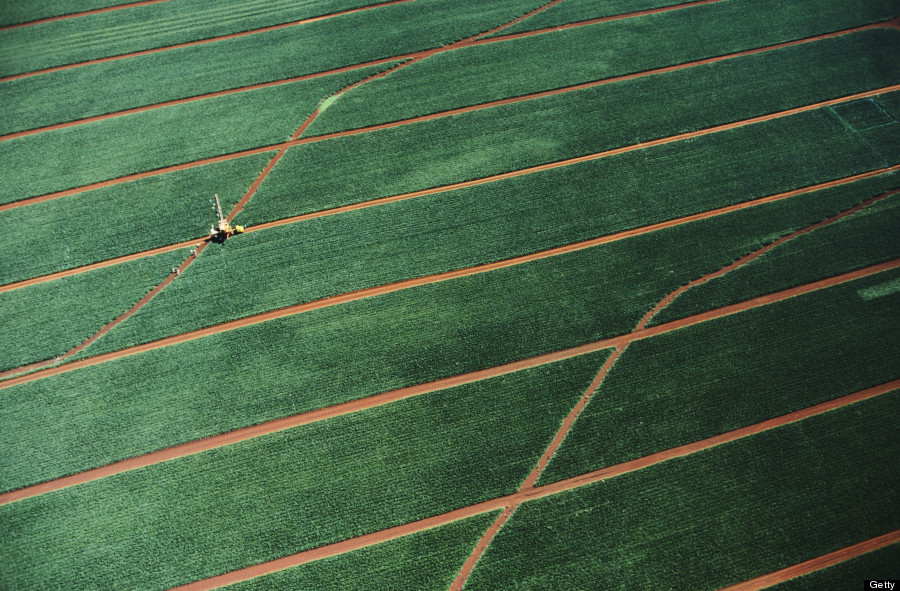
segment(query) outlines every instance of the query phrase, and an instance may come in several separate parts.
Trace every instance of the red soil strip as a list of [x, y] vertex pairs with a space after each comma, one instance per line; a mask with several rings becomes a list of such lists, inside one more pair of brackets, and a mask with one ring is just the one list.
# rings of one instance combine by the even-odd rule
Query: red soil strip
[[788, 580], [820, 570], [859, 556], [891, 545], [900, 542], [900, 529], [888, 533], [792, 566], [757, 578], [721, 589], [721, 591], [756, 591], [770, 587]]
[[169, 0], [144, 0], [135, 2], [96, 9], [64, 15], [49, 17], [27, 22], [10, 25], [0, 26], [0, 31], [28, 27], [40, 24], [98, 14], [127, 8], [131, 8], [156, 4], [168, 1]]
[[[419, 59], [465, 47], [487, 44], [537, 35], [582, 25], [577, 23], [569, 26], [544, 29], [505, 36], [482, 38], [478, 35], [443, 47], [380, 59], [326, 71], [188, 97], [42, 127], [0, 135], [0, 141], [51, 131], [142, 112], [233, 94], [331, 75], [400, 60]], [[892, 23], [877, 23], [806, 38], [685, 63], [605, 79], [549, 91], [550, 94], [540, 93], [505, 99], [516, 102], [612, 83], [703, 65], [763, 52], [814, 42], [833, 37], [841, 36], [878, 28], [889, 28]], [[631, 14], [617, 15], [615, 19], [629, 18]], [[482, 105], [495, 106], [496, 101]], [[487, 107], [475, 104], [476, 109]], [[458, 114], [456, 109], [447, 113]], [[672, 8], [681, 8], [683, 4]]]
[[672, 459], [685, 456], [752, 435], [792, 423], [857, 402], [890, 392], [900, 388], [900, 379], [888, 383], [713, 437], [653, 454], [565, 480], [538, 487], [521, 490], [515, 493], [417, 521], [298, 553], [173, 588], [169, 591], [205, 591], [244, 581], [310, 562], [342, 554], [430, 529], [480, 514], [503, 509], [532, 500], [550, 496], [648, 467]]
[[240, 32], [187, 42], [90, 60], [12, 75], [0, 78], [0, 82], [9, 81], [54, 72], [130, 58], [151, 54], [221, 41], [312, 23], [367, 10], [414, 1], [415, 0], [391, 0], [386, 2], [356, 8], [339, 12], [322, 15], [280, 24], [267, 26]]
[[[650, 320], [671, 303], [680, 295], [694, 287], [726, 274], [760, 257], [769, 251], [799, 236], [836, 222], [851, 215], [872, 204], [900, 191], [900, 189], [865, 200], [857, 205], [824, 220], [788, 234], [716, 271], [703, 276], [676, 289], [663, 298], [647, 313], [641, 319], [632, 332], [640, 331], [646, 328]], [[520, 487], [520, 491], [532, 488], [571, 430], [575, 422], [605, 379], [615, 362], [627, 349], [630, 342], [615, 347], [587, 389], [565, 419], [533, 470]], [[460, 591], [483, 553], [508, 517], [515, 511], [517, 505], [511, 505], [485, 533], [451, 585], [450, 591]]]
[[[496, 377], [610, 348], [623, 349], [633, 341], [651, 337], [769, 304], [899, 267], [900, 259], [892, 261], [768, 295], [656, 326], [637, 330], [631, 333], [533, 357], [485, 369], [399, 389], [283, 418], [185, 443], [36, 485], [0, 494], [0, 505], [88, 482], [120, 473], [209, 450], [295, 427], [377, 407], [385, 404], [429, 393]], [[122, 352], [116, 352], [50, 369], [42, 377], [120, 357]], [[615, 360], [612, 356], [604, 365], [606, 372]], [[14, 379], [0, 384], [0, 389], [13, 384]], [[143, 346], [136, 347], [145, 350], [156, 347]], [[33, 374], [18, 382], [29, 381]], [[532, 484], [537, 478], [528, 477]], [[124, 350], [132, 355], [134, 350]]]
[[[466, 107], [389, 123], [294, 140], [257, 148], [250, 149], [129, 175], [0, 205], [0, 211], [7, 210], [132, 181], [267, 152], [320, 141], [368, 133], [490, 108], [574, 91], [606, 83], [606, 81], [600, 81]], [[570, 165], [716, 133], [856, 100], [900, 90], [900, 83], [889, 86], [832, 99], [734, 122], [648, 141], [574, 158], [568, 159], [456, 184], [455, 189]], [[630, 77], [639, 77], [647, 74], [642, 73]]]

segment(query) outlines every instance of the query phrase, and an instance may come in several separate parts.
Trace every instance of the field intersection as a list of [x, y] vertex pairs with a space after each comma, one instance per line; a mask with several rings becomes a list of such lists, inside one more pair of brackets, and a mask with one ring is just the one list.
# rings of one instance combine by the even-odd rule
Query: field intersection
[[[900, 580], [900, 446], [895, 419], [900, 413], [900, 7], [895, 0], [316, 0], [11, 1], [0, 13], [0, 302], [0, 532], [0, 589], [281, 590], [669, 589], [699, 591], [851, 589], [866, 580]], [[214, 241], [208, 229], [220, 221], [232, 235]]]

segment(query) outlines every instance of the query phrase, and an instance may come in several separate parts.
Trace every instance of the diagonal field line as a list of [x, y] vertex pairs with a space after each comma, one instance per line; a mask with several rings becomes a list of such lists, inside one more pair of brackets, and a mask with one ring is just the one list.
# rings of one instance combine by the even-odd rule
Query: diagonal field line
[[[620, 232], [585, 241], [574, 243], [562, 248], [570, 248], [576, 250], [610, 242], [698, 220], [716, 216], [799, 195], [839, 186], [879, 175], [900, 171], [900, 164], [893, 166], [792, 190], [702, 212]], [[455, 184], [421, 191], [411, 192], [281, 219], [245, 228], [247, 233], [260, 231], [322, 217], [340, 214], [419, 197], [454, 190], [460, 187]], [[0, 286], [1, 293], [131, 261], [193, 246], [204, 237], [194, 239], [123, 256]], [[493, 177], [486, 177], [486, 182], [493, 182]]]
[[[798, 237], [835, 223], [854, 214], [871, 205], [883, 200], [900, 191], [900, 190], [869, 198], [854, 206], [813, 224], [787, 234], [762, 247], [758, 248], [716, 271], [708, 273], [677, 288], [657, 302], [640, 320], [634, 328], [633, 332], [645, 329], [649, 322], [681, 295], [695, 287], [727, 274], [761, 257], [770, 251]], [[587, 407], [620, 356], [626, 352], [630, 343], [615, 347], [610, 355], [603, 364], [588, 387], [571, 410], [564, 418], [561, 425], [531, 472], [520, 486], [519, 491], [533, 488], [552, 458], [554, 457], [583, 411]], [[460, 591], [473, 571], [484, 552], [507, 520], [514, 514], [518, 506], [514, 504], [507, 507], [482, 536], [457, 575], [450, 587], [450, 591]]]
[[855, 403], [900, 389], [900, 379], [732, 431], [575, 477], [538, 487], [528, 489], [442, 514], [305, 551], [173, 588], [169, 591], [205, 591], [247, 580], [310, 562], [335, 556], [444, 525], [473, 516], [503, 509], [509, 506], [543, 498], [626, 474], [677, 458], [683, 457], [789, 424]]
[[39, 19], [22, 23], [0, 26], [0, 31], [23, 28], [56, 21], [65, 20], [129, 8], [133, 8], [166, 2], [169, 0], [142, 0], [140, 1], [117, 5], [96, 9]]
[[[181, 444], [111, 464], [13, 491], [0, 494], [0, 505], [32, 497], [132, 470], [199, 453], [265, 435], [437, 391], [484, 380], [615, 347], [624, 347], [634, 341], [652, 337], [794, 297], [900, 267], [900, 258], [892, 261], [771, 294], [652, 327], [639, 329], [630, 333], [481, 370], [386, 392], [380, 394], [290, 416]], [[71, 368], [79, 362], [53, 369]], [[0, 383], [0, 388], [6, 387], [12, 380]]]
[[723, 588], [719, 591], [758, 591], [797, 577], [809, 574], [859, 556], [900, 542], [900, 529], [890, 532], [809, 560], [747, 581]]
[[[617, 20], [623, 20], [655, 13], [682, 9], [698, 5], [719, 2], [724, 0], [698, 0], [698, 1], [650, 10], [626, 13], [558, 26], [519, 33], [488, 38], [471, 38], [445, 46], [382, 58], [308, 74], [181, 98], [46, 126], [27, 130], [0, 135], [0, 141], [21, 137], [37, 133], [75, 126], [150, 110], [172, 106], [232, 94], [239, 93], [312, 79], [402, 60], [421, 58], [468, 46], [489, 44], [567, 30]], [[33, 74], [21, 74], [0, 78], [0, 82], [31, 76]], [[69, 69], [74, 66], [61, 66], [45, 72]], [[889, 25], [876, 23], [864, 27], [873, 28]], [[490, 31], [482, 35], [494, 34]], [[849, 28], [846, 32], [855, 32]], [[118, 58], [108, 58], [104, 61]]]
[[[178, 171], [311, 143], [356, 135], [433, 120], [504, 105], [527, 101], [584, 89], [608, 83], [610, 79], [476, 105], [408, 119], [351, 130], [298, 139], [170, 166], [111, 179], [0, 205], [0, 211], [4, 211], [124, 183]], [[827, 107], [900, 90], [900, 84], [888, 86], [729, 123], [621, 147], [583, 156], [531, 167], [517, 171], [495, 175], [487, 178], [497, 180], [574, 164], [711, 134]], [[454, 186], [460, 188], [490, 182], [483, 179], [459, 183]], [[638, 77], [650, 74], [642, 73], [631, 77]]]
[[[255, 34], [269, 32], [291, 27], [304, 25], [346, 15], [413, 1], [415, 0], [390, 0], [383, 2], [359, 7], [342, 11], [315, 16], [284, 23], [257, 28], [244, 31], [154, 48], [89, 60], [0, 77], [0, 83], [55, 72], [126, 59], [173, 50], [238, 38]], [[5, 138], [0, 136], [0, 140]]]
[[[550, 28], [498, 37], [469, 39], [438, 48], [394, 56], [306, 75], [230, 89], [152, 104], [52, 125], [0, 135], [0, 141], [86, 124], [152, 110], [169, 107], [212, 98], [312, 79], [402, 60], [419, 59], [462, 48], [499, 42], [558, 31], [576, 26], [587, 26], [581, 23], [576, 23], [571, 26]], [[838, 31], [693, 61], [599, 80], [569, 87], [562, 87], [563, 92], [567, 89], [575, 90], [663, 73], [769, 51], [805, 44], [873, 29], [896, 27], [897, 20], [849, 28]], [[632, 17], [630, 13], [606, 19], [619, 20]], [[589, 24], [597, 24], [589, 21], [583, 21]], [[533, 95], [522, 95], [529, 98]], [[686, 5], [676, 5], [680, 8]]]

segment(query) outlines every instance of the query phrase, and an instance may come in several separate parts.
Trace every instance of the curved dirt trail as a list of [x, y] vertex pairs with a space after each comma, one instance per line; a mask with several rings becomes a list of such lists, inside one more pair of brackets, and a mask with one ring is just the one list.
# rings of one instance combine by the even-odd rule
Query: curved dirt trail
[[[0, 82], [10, 81], [55, 72], [131, 58], [178, 49], [222, 41], [308, 24], [363, 11], [414, 1], [415, 0], [392, 0], [385, 2], [359, 7], [343, 11], [321, 15], [254, 29], [160, 47], [126, 53], [69, 64], [57, 66], [1, 77]], [[0, 136], [0, 140], [6, 139], [6, 136]]]
[[[789, 233], [717, 270], [692, 281], [674, 290], [658, 302], [650, 311], [645, 314], [634, 328], [632, 333], [644, 330], [653, 318], [682, 294], [694, 287], [726, 274], [762, 256], [771, 250], [795, 238], [834, 223], [853, 214], [898, 192], [893, 191], [863, 201], [857, 205], [799, 230]], [[520, 491], [533, 488], [542, 473], [560, 447], [583, 410], [603, 382], [619, 356], [625, 353], [630, 343], [625, 343], [616, 347], [596, 375], [594, 379], [572, 410], [564, 419], [561, 426], [532, 471], [520, 487]], [[502, 526], [512, 516], [519, 504], [512, 504], [503, 513], [484, 534], [450, 586], [450, 591], [460, 591], [482, 555]]]
[[723, 588], [719, 591], [756, 591], [770, 587], [788, 580], [820, 570], [859, 556], [900, 542], [900, 529], [885, 534], [824, 555], [757, 578]]
[[[372, 408], [393, 402], [457, 386], [471, 383], [611, 348], [621, 350], [634, 341], [659, 335], [762, 306], [896, 268], [900, 268], [900, 258], [896, 260], [774, 293], [649, 328], [642, 328], [630, 333], [489, 368], [403, 388], [283, 418], [185, 443], [68, 476], [0, 494], [0, 505], [88, 482], [109, 476], [303, 425]], [[91, 358], [46, 370], [44, 377], [79, 367], [93, 365]], [[589, 396], [596, 389], [615, 359], [611, 356], [588, 390]], [[29, 375], [0, 383], [0, 389], [8, 386], [13, 380], [28, 381]], [[550, 454], [545, 453], [539, 464], [540, 472], [549, 459]], [[537, 467], [528, 480], [535, 483], [539, 474]], [[563, 437], [558, 433], [553, 442], [561, 442]], [[100, 357], [117, 358], [119, 352]], [[563, 425], [567, 429], [574, 421], [574, 417]], [[578, 410], [587, 404], [580, 399]]]
[[56, 21], [65, 20], [124, 9], [150, 5], [170, 1], [168, 0], [142, 0], [140, 1], [122, 4], [96, 9], [39, 19], [22, 23], [0, 26], [0, 31], [23, 28], [32, 26]]
[[900, 389], [900, 379], [861, 391], [830, 401], [713, 437], [660, 452], [641, 458], [568, 479], [537, 487], [524, 489], [512, 494], [413, 522], [334, 543], [173, 588], [169, 591], [208, 591], [310, 562], [342, 554], [430, 529], [480, 514], [500, 510], [529, 501], [550, 496], [645, 468], [792, 423], [861, 401]]
[[[286, 141], [280, 143], [207, 158], [128, 175], [73, 188], [24, 199], [0, 205], [0, 211], [4, 211], [124, 183], [206, 165], [279, 150], [295, 146], [368, 133], [457, 115], [579, 90], [608, 83], [611, 78], [602, 81], [589, 83], [475, 105], [378, 125]], [[490, 180], [498, 180], [570, 165], [716, 133], [840, 104], [900, 90], [900, 84], [888, 86], [746, 119], [647, 141], [573, 158], [530, 167], [516, 171], [490, 176]], [[473, 181], [458, 183], [457, 188], [482, 184], [490, 181], [478, 179]], [[649, 74], [641, 73], [632, 77], [638, 77]]]

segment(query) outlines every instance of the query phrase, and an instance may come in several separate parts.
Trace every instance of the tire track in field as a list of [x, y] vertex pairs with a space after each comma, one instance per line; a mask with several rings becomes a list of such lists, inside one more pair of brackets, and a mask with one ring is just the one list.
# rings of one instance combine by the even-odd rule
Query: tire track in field
[[[0, 77], [0, 83], [60, 71], [137, 57], [172, 50], [179, 49], [238, 38], [255, 34], [268, 32], [296, 26], [304, 25], [350, 14], [414, 1], [415, 0], [390, 0], [388, 1], [327, 14], [315, 16], [284, 23], [273, 25], [202, 39], [122, 54], [89, 60]], [[3, 135], [0, 140], [5, 139]]]
[[[670, 220], [619, 232], [597, 238], [569, 244], [574, 250], [586, 248], [698, 220], [716, 216], [807, 193], [848, 184], [859, 180], [900, 171], [900, 164], [893, 166], [771, 195]], [[250, 233], [309, 220], [343, 213], [453, 190], [460, 187], [452, 185], [421, 191], [411, 192], [290, 217], [247, 227], [245, 232]], [[74, 275], [192, 246], [203, 237], [122, 256], [62, 271], [15, 282], [0, 286], [1, 293]]]
[[311, 562], [339, 555], [441, 526], [470, 517], [558, 494], [636, 471], [673, 459], [683, 457], [727, 443], [793, 423], [897, 390], [900, 386], [900, 379], [752, 425], [724, 433], [720, 435], [655, 453], [650, 455], [564, 480], [532, 488], [427, 518], [304, 551], [172, 588], [168, 591], [206, 591], [248, 580]]
[[[682, 294], [691, 289], [739, 268], [772, 250], [798, 237], [834, 223], [851, 215], [898, 192], [894, 191], [869, 198], [854, 206], [813, 224], [785, 235], [768, 244], [745, 255], [718, 270], [691, 281], [669, 293], [641, 318], [631, 333], [646, 329], [649, 322], [658, 314]], [[583, 410], [601, 385], [619, 357], [624, 354], [630, 344], [630, 341], [615, 347], [575, 406], [564, 419], [559, 429], [531, 472], [520, 486], [520, 491], [533, 488], [552, 458], [557, 452]], [[510, 504], [488, 529], [482, 537], [450, 586], [450, 591], [460, 591], [486, 549], [504, 524], [516, 511], [518, 504]]]
[[[173, 446], [78, 473], [0, 494], [1, 505], [89, 482], [117, 474], [187, 456], [292, 428], [376, 407], [409, 398], [508, 374], [611, 348], [622, 348], [634, 341], [652, 337], [781, 301], [900, 267], [900, 258], [891, 261], [770, 294], [648, 328], [642, 328], [626, 334], [505, 364], [386, 392], [246, 427]], [[77, 361], [65, 366], [53, 368], [54, 374], [91, 365], [98, 357]], [[115, 352], [103, 355], [104, 361], [123, 356]], [[12, 385], [11, 381], [0, 383], [0, 389]], [[145, 351], [147, 346], [137, 346]]]
[[[184, 104], [207, 99], [293, 83], [402, 60], [419, 59], [461, 48], [495, 43], [596, 24], [610, 20], [620, 20], [644, 15], [645, 10], [638, 13], [629, 13], [592, 21], [584, 21], [567, 25], [490, 38], [472, 38], [437, 48], [393, 56], [310, 74], [181, 98], [31, 129], [0, 135], [1, 141], [67, 128], [142, 112]], [[898, 28], [899, 19], [895, 21], [870, 24], [833, 32], [703, 59], [609, 78], [587, 83], [588, 87], [667, 72], [777, 49], [814, 42], [833, 37], [856, 33], [879, 28]], [[685, 8], [691, 5], [676, 5], [669, 10]], [[8, 79], [0, 78], [0, 82]], [[724, 0], [709, 0], [717, 2]], [[572, 87], [577, 90], [582, 88]]]
[[891, 545], [900, 542], [900, 529], [890, 532], [809, 560], [741, 583], [722, 588], [720, 591], [756, 591], [767, 588], [791, 579], [812, 573], [862, 555]]
[[[368, 133], [492, 108], [581, 90], [616, 81], [651, 75], [644, 72], [613, 79], [613, 78], [527, 95], [494, 101], [377, 125], [297, 139], [261, 147], [248, 149], [137, 173], [15, 201], [0, 205], [0, 211], [4, 211], [137, 180], [288, 148], [295, 146]], [[750, 118], [607, 150], [574, 158], [562, 160], [515, 171], [494, 175], [485, 179], [497, 180], [560, 167], [698, 137], [754, 124], [900, 90], [900, 83], [844, 96]], [[483, 179], [455, 184], [457, 188], [491, 182]], [[666, 70], [680, 69], [680, 65]]]
[[141, 1], [122, 4], [96, 9], [56, 16], [39, 19], [22, 23], [0, 26], [0, 31], [23, 28], [32, 26], [56, 21], [65, 20], [124, 9], [150, 5], [169, 1], [167, 0], [141, 0]]
[[[177, 271], [167, 277], [127, 311], [102, 327], [99, 331], [82, 343], [59, 357], [20, 368], [16, 368], [0, 373], [0, 380], [12, 376], [18, 376], [24, 372], [33, 372], [59, 365], [88, 347], [101, 337], [133, 315], [148, 303], [161, 291], [192, 264], [210, 242], [210, 238], [203, 242], [177, 267]], [[270, 160], [243, 196], [230, 211], [226, 219], [230, 223], [255, 194], [261, 184], [291, 146], [288, 145], [280, 149]], [[487, 31], [450, 44], [448, 47], [466, 43], [497, 32], [518, 23], [563, 1], [564, 0], [552, 0], [542, 6], [506, 23]], [[372, 80], [384, 77], [403, 67], [416, 63], [425, 58], [416, 58], [402, 63], [353, 83], [336, 92], [327, 99], [332, 101], [352, 90]], [[324, 110], [324, 102], [316, 108], [290, 137], [290, 141], [300, 138], [309, 126]]]

